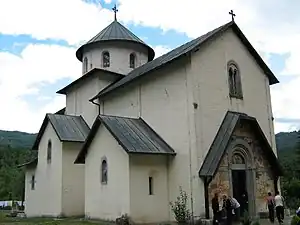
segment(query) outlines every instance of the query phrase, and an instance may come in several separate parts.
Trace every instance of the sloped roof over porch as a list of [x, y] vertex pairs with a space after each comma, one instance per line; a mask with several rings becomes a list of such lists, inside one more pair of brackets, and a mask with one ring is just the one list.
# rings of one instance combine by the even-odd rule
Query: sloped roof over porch
[[228, 111], [225, 116], [221, 125], [211, 145], [204, 161], [201, 167], [199, 172], [199, 176], [203, 178], [206, 177], [214, 177], [215, 174], [226, 151], [228, 144], [229, 144], [234, 131], [240, 121], [247, 121], [251, 126], [253, 130], [257, 135], [263, 145], [264, 145], [263, 152], [266, 158], [270, 164], [275, 174], [279, 176], [283, 175], [283, 170], [279, 163], [278, 159], [269, 143], [262, 130], [256, 118], [247, 115], [247, 114], [236, 112]]
[[64, 115], [58, 114], [52, 114], [48, 113], [45, 117], [32, 148], [32, 150], [37, 150], [40, 142], [48, 124], [49, 122], [52, 125], [60, 141], [65, 142], [63, 141], [70, 142], [84, 142], [89, 133], [90, 129], [89, 127], [81, 116]]
[[85, 163], [85, 159], [90, 145], [95, 137], [100, 125], [103, 124], [105, 127], [128, 154], [145, 154], [174, 155], [176, 154], [172, 147], [165, 142], [142, 118], [133, 118], [116, 116], [106, 115], [99, 115], [95, 121], [87, 138], [85, 143], [82, 148], [75, 161], [75, 163]]
[[36, 167], [36, 166], [38, 162], [38, 157], [35, 157], [35, 158], [29, 161], [19, 165], [17, 165], [17, 168], [25, 167], [28, 168], [32, 168]]

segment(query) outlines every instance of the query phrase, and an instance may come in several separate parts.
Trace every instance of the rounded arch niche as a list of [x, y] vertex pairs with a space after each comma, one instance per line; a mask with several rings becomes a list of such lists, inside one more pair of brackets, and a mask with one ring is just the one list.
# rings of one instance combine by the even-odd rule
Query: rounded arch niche
[[229, 193], [235, 198], [236, 198], [238, 202], [243, 202], [248, 201], [247, 205], [243, 205], [241, 209], [242, 211], [246, 210], [253, 216], [255, 212], [255, 195], [256, 191], [255, 174], [256, 167], [255, 169], [254, 158], [252, 148], [247, 141], [242, 138], [236, 137], [232, 141], [228, 147], [229, 170], [228, 171], [230, 187]]
[[248, 143], [248, 142], [243, 139], [237, 138], [236, 140], [235, 138], [229, 146], [228, 152], [229, 166], [232, 169], [234, 169], [235, 165], [239, 165], [245, 167], [242, 169], [254, 169], [255, 167], [254, 162], [254, 158], [253, 153], [251, 149], [251, 147]]

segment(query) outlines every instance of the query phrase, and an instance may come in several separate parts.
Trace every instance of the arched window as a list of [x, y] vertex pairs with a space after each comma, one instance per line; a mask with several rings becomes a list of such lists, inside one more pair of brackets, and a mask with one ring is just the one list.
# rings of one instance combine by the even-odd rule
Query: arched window
[[47, 150], [47, 163], [51, 163], [52, 155], [52, 144], [51, 140], [48, 141]]
[[130, 68], [135, 68], [136, 56], [134, 53], [131, 53], [129, 57], [129, 60]]
[[231, 62], [228, 65], [228, 71], [229, 89], [230, 97], [241, 98], [243, 97], [242, 90], [242, 88], [240, 74], [239, 70], [235, 63]]
[[102, 62], [104, 69], [106, 67], [110, 67], [110, 56], [109, 52], [105, 51], [104, 53], [103, 51], [102, 58]]
[[88, 61], [87, 57], [84, 57], [83, 64], [83, 73], [86, 73], [88, 70]]
[[31, 182], [30, 180], [31, 186], [31, 190], [35, 190], [35, 183], [36, 183], [35, 179], [35, 175], [32, 175], [31, 178]]
[[239, 153], [234, 153], [232, 157], [232, 164], [245, 164], [245, 160], [243, 156]]
[[107, 164], [107, 160], [105, 159], [103, 159], [101, 165], [101, 183], [103, 184], [107, 184], [108, 175], [107, 172], [108, 174]]

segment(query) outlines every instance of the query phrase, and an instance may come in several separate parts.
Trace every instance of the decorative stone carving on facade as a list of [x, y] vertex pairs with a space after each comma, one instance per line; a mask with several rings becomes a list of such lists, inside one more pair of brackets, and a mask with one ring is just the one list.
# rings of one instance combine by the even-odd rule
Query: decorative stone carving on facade
[[209, 186], [209, 199], [212, 199], [215, 193], [218, 193], [220, 198], [223, 194], [224, 194], [228, 195], [230, 192], [230, 185], [228, 173], [228, 169], [227, 171], [218, 171], [212, 181]]
[[[256, 212], [265, 211], [265, 198], [270, 190], [274, 194], [274, 184], [272, 178], [272, 171], [270, 170], [270, 166], [263, 152], [261, 144], [259, 140], [251, 129], [250, 125], [244, 123], [243, 126], [237, 126], [236, 130], [235, 130], [228, 146], [232, 143], [237, 142], [235, 143], [245, 142], [247, 148], [245, 147], [250, 154], [252, 158], [252, 165], [247, 164], [250, 171], [254, 170], [254, 185], [254, 193], [256, 201]], [[230, 184], [231, 165], [234, 163], [242, 164], [243, 159], [234, 153], [226, 152], [221, 160], [220, 165], [215, 176], [209, 186], [209, 196], [210, 200], [217, 191], [220, 197], [224, 194], [230, 194], [231, 182]]]

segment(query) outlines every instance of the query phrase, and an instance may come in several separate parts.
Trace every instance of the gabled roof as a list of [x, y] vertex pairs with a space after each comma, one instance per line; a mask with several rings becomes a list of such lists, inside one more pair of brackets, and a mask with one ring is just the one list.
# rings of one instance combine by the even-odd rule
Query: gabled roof
[[48, 122], [50, 122], [54, 129], [60, 141], [73, 142], [84, 142], [89, 133], [90, 129], [89, 127], [81, 116], [62, 115], [60, 114], [46, 114], [46, 115], [43, 122], [32, 148], [34, 150], [38, 150], [38, 147], [45, 130], [48, 124]]
[[275, 76], [262, 59], [244, 35], [235, 22], [230, 22], [213, 30], [169, 52], [135, 69], [122, 79], [114, 84], [105, 90], [100, 91], [93, 99], [100, 97], [103, 97], [108, 94], [120, 87], [124, 86], [133, 81], [144, 76], [145, 75], [166, 65], [181, 57], [185, 56], [192, 52], [200, 49], [203, 45], [205, 43], [217, 36], [222, 34], [226, 31], [231, 28], [248, 50], [254, 59], [268, 77], [270, 85], [275, 84], [279, 82]]
[[229, 111], [228, 111], [225, 116], [221, 125], [212, 143], [203, 163], [199, 172], [199, 177], [214, 177], [215, 174], [223, 157], [235, 129], [239, 121], [244, 120], [248, 121], [251, 125], [261, 142], [264, 146], [263, 153], [269, 162], [272, 167], [272, 169], [276, 174], [281, 175], [283, 174], [283, 171], [276, 156], [273, 151], [273, 150], [263, 132], [257, 120], [253, 117], [248, 116], [247, 114]]
[[[70, 89], [79, 84], [87, 80], [92, 78], [97, 75], [103, 77], [101, 78], [105, 78], [105, 76], [111, 76], [115, 77], [116, 80], [118, 80], [124, 77], [125, 75], [110, 71], [101, 69], [99, 68], [94, 68], [89, 71], [76, 80], [72, 82], [68, 85], [56, 92], [56, 93], [61, 94], [66, 94]], [[98, 74], [101, 72], [102, 72], [102, 74]]]
[[37, 157], [32, 160], [28, 162], [18, 165], [17, 168], [20, 168], [25, 166], [28, 167], [35, 167], [36, 166], [38, 162], [38, 158]]
[[112, 135], [123, 148], [126, 152], [132, 154], [136, 153], [141, 154], [153, 154], [172, 155], [176, 154], [174, 150], [141, 118], [132, 118], [113, 116], [104, 115], [100, 115], [94, 123], [90, 133], [75, 162], [76, 163], [84, 163], [89, 147], [93, 140], [101, 123], [103, 124]]
[[61, 109], [54, 114], [59, 114], [64, 115], [65, 113], [66, 107], [65, 107]]
[[76, 56], [78, 60], [82, 61], [84, 47], [90, 46], [96, 43], [106, 42], [111, 41], [124, 41], [137, 43], [141, 45], [142, 45], [148, 49], [148, 59], [149, 61], [153, 59], [155, 54], [153, 49], [145, 43], [125, 27], [116, 20], [114, 20], [114, 21], [100, 32], [94, 37], [76, 51]]

